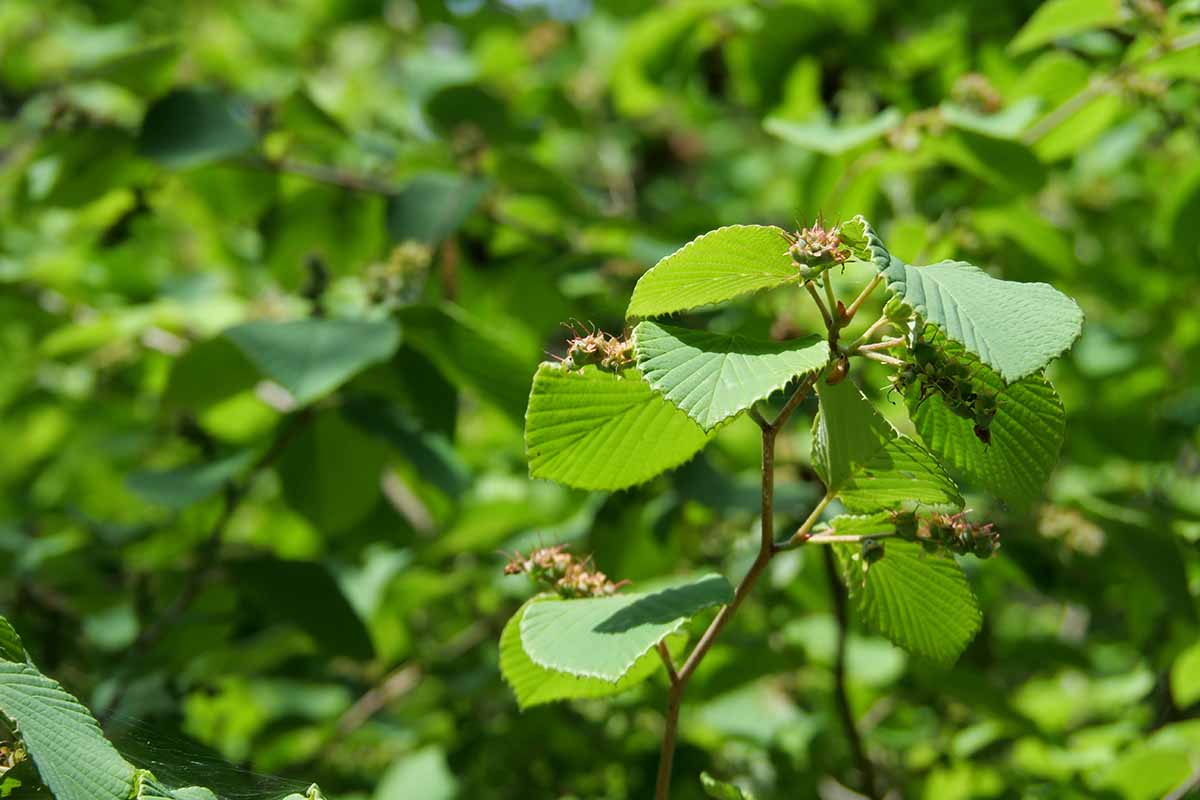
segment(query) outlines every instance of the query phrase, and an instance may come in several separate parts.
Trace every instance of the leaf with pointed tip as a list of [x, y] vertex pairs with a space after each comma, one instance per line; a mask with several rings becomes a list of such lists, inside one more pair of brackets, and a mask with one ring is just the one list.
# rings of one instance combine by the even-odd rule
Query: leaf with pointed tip
[[695, 580], [679, 583], [653, 591], [530, 605], [520, 623], [521, 646], [535, 664], [554, 671], [617, 683], [659, 642], [680, 629], [690, 617], [709, 607], [729, 603], [733, 597], [732, 587], [722, 575], [710, 574]]
[[125, 483], [129, 489], [146, 501], [174, 509], [181, 509], [217, 494], [226, 483], [235, 478], [251, 465], [254, 459], [254, 452], [244, 451], [217, 460], [165, 470], [136, 472], [129, 475]]
[[834, 545], [850, 594], [867, 623], [896, 644], [915, 654], [945, 665], [952, 664], [975, 636], [981, 626], [981, 614], [975, 597], [957, 561], [949, 555], [926, 553], [920, 544], [893, 538], [885, 540], [883, 557], [868, 566], [861, 557], [859, 545], [843, 544]]
[[922, 401], [915, 385], [906, 395], [909, 414], [923, 442], [946, 463], [978, 488], [1018, 507], [1027, 507], [1038, 498], [1056, 463], [1065, 437], [1065, 412], [1061, 401], [1050, 382], [1040, 373], [1030, 375], [1006, 386], [997, 374], [960, 346], [938, 335], [929, 337], [949, 356], [967, 365], [974, 392], [986, 387], [997, 394], [997, 410], [990, 426], [990, 444], [985, 444], [974, 434], [974, 422], [951, 413], [938, 393], [932, 393]]
[[843, 226], [843, 236], [856, 258], [873, 263], [886, 279], [888, 291], [914, 310], [922, 320], [936, 325], [949, 339], [958, 342], [998, 372], [1005, 382], [1013, 382], [1035, 373], [1070, 348], [1082, 331], [1083, 314], [1076, 302], [1046, 283], [1024, 283], [1000, 280], [965, 262], [947, 261], [927, 266], [910, 266], [889, 252], [866, 220], [858, 217]]
[[286, 322], [257, 321], [243, 324], [225, 331], [224, 335], [236, 344], [260, 371], [286, 388], [298, 404], [304, 405], [336, 389], [364, 368], [390, 358], [399, 344], [399, 327], [390, 320], [305, 319]]
[[763, 341], [643, 321], [634, 329], [633, 339], [639, 367], [649, 385], [686, 413], [707, 431], [781, 389], [794, 378], [820, 371], [828, 363], [829, 347], [825, 339], [815, 336], [783, 342]]
[[888, 108], [869, 120], [856, 124], [836, 126], [823, 116], [808, 122], [797, 122], [771, 116], [764, 121], [765, 130], [789, 143], [821, 154], [833, 156], [840, 155], [877, 139], [898, 126], [903, 120], [903, 115], [898, 109]]
[[[503, 677], [515, 694], [518, 705], [522, 710], [537, 705], [562, 700], [604, 697], [624, 692], [643, 682], [663, 666], [657, 652], [648, 652], [638, 659], [630, 670], [615, 683], [600, 678], [586, 677], [549, 669], [534, 662], [525, 651], [521, 641], [520, 627], [526, 612], [534, 603], [563, 602], [554, 595], [543, 595], [526, 602], [506, 624], [500, 639], [500, 666]], [[670, 637], [676, 645], [671, 649], [677, 654], [682, 650], [685, 636]]]
[[774, 226], [733, 225], [706, 233], [661, 260], [641, 277], [635, 287], [626, 314], [626, 318], [647, 318], [670, 314], [727, 301], [743, 295], [800, 280], [799, 274], [790, 257], [783, 230]]
[[949, 510], [962, 508], [963, 502], [954, 483], [934, 457], [917, 443], [901, 434], [879, 414], [852, 381], [847, 380], [832, 386], [824, 382], [816, 384], [821, 407], [814, 422], [813, 465], [830, 493], [835, 494], [850, 511], [863, 512], [924, 506]]
[[135, 768], [124, 760], [103, 734], [90, 712], [57, 682], [41, 674], [28, 664], [0, 660], [0, 713], [17, 726], [22, 741], [34, 763], [42, 780], [57, 800], [126, 800], [134, 795]]
[[23, 662], [28, 659], [20, 636], [6, 618], [0, 615], [0, 659], [15, 662]]
[[573, 372], [555, 364], [543, 363], [535, 375], [526, 418], [525, 436], [526, 452], [532, 477], [550, 479], [575, 488], [602, 490], [623, 489], [645, 481], [688, 460], [709, 441], [703, 429], [681, 411], [652, 390], [635, 368], [616, 375], [591, 366]]

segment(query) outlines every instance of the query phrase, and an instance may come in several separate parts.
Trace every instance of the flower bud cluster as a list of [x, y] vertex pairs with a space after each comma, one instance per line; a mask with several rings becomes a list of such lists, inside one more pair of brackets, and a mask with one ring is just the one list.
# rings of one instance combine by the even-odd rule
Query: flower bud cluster
[[850, 249], [843, 243], [839, 224], [825, 229], [823, 220], [819, 219], [813, 226], [804, 228], [795, 233], [785, 233], [784, 237], [789, 244], [787, 252], [804, 278], [812, 278], [834, 265], [844, 264], [851, 256]]
[[568, 341], [566, 354], [562, 361], [568, 369], [581, 369], [590, 363], [608, 371], [616, 372], [632, 365], [634, 361], [634, 352], [632, 343], [627, 339], [595, 330], [583, 330], [577, 331], [571, 330], [575, 335]]
[[602, 572], [594, 568], [590, 558], [581, 560], [569, 552], [564, 544], [534, 549], [527, 557], [516, 552], [504, 568], [505, 575], [527, 574], [535, 583], [553, 591], [565, 598], [600, 597], [614, 594], [629, 581], [613, 582]]

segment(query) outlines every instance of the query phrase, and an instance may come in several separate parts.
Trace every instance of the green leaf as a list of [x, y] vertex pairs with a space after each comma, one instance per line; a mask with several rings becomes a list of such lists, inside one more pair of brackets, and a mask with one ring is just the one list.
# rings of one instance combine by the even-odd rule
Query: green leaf
[[254, 461], [254, 452], [244, 451], [210, 462], [160, 471], [131, 472], [126, 481], [128, 488], [148, 502], [174, 509], [181, 509], [216, 495], [226, 483], [240, 475]]
[[700, 776], [701, 783], [707, 795], [718, 800], [754, 800], [754, 796], [733, 784], [715, 779], [706, 772], [702, 772]]
[[1049, 0], [1039, 7], [1010, 43], [1008, 49], [1015, 54], [1026, 52], [1067, 36], [1091, 30], [1119, 25], [1125, 18], [1120, 0]]
[[889, 513], [877, 513], [875, 514], [842, 514], [827, 523], [820, 524], [814, 529], [814, 533], [830, 533], [838, 535], [871, 536], [889, 534], [895, 532], [895, 526]]
[[927, 554], [920, 544], [893, 538], [884, 541], [884, 556], [867, 567], [857, 545], [834, 545], [851, 595], [861, 615], [869, 625], [896, 644], [915, 654], [945, 665], [952, 664], [975, 636], [981, 626], [981, 614], [975, 597], [957, 561], [946, 554]]
[[343, 655], [362, 660], [373, 658], [374, 646], [365, 626], [326, 567], [315, 562], [286, 560], [263, 556], [231, 561], [228, 566], [238, 589], [267, 619], [289, 623], [309, 634], [323, 653]]
[[28, 659], [20, 636], [6, 618], [0, 615], [0, 659], [15, 662], [23, 662]]
[[382, 497], [381, 480], [387, 457], [385, 445], [349, 423], [335, 409], [322, 412], [296, 436], [283, 452], [278, 464], [284, 497], [291, 507], [303, 515], [323, 534], [328, 535], [348, 530], [368, 516]]
[[765, 130], [791, 144], [825, 155], [834, 156], [843, 154], [877, 139], [898, 126], [903, 121], [903, 115], [898, 109], [888, 108], [869, 120], [856, 124], [836, 126], [823, 116], [807, 122], [797, 122], [771, 116], [764, 121]]
[[773, 226], [735, 225], [714, 230], [699, 237], [663, 259], [642, 275], [634, 289], [626, 314], [626, 318], [646, 318], [675, 313], [730, 300], [743, 295], [800, 280], [789, 253], [782, 229]]
[[[520, 627], [528, 608], [535, 603], [562, 602], [559, 597], [543, 595], [527, 601], [506, 624], [500, 639], [500, 666], [503, 677], [515, 694], [518, 705], [522, 710], [537, 705], [561, 700], [604, 697], [621, 693], [632, 688], [646, 680], [663, 666], [657, 652], [648, 652], [638, 659], [625, 675], [615, 683], [595, 677], [583, 677], [565, 672], [548, 669], [534, 662], [525, 651], [521, 641]], [[679, 644], [682, 645], [683, 637], [679, 636]]]
[[387, 225], [390, 236], [395, 242], [417, 241], [432, 245], [438, 245], [458, 229], [478, 204], [488, 189], [485, 182], [450, 173], [431, 173], [415, 177], [401, 188], [390, 200], [387, 211]]
[[649, 384], [708, 431], [786, 386], [793, 378], [817, 372], [825, 366], [829, 357], [828, 343], [819, 335], [783, 342], [757, 340], [665, 325], [645, 320], [634, 329], [633, 338], [639, 367]]
[[862, 512], [922, 506], [957, 509], [964, 505], [956, 486], [935, 458], [917, 443], [901, 434], [879, 414], [851, 380], [831, 386], [823, 381], [816, 384], [821, 407], [814, 422], [813, 465], [828, 489], [851, 511]]
[[0, 661], [0, 712], [17, 726], [21, 738], [43, 781], [57, 800], [127, 800], [134, 795], [135, 768], [125, 761], [104, 736], [90, 712], [57, 682], [41, 674], [29, 664]]
[[499, 334], [461, 307], [450, 303], [443, 303], [437, 306], [415, 306], [403, 310], [399, 317], [404, 327], [406, 342], [436, 365], [449, 380], [499, 409], [515, 420], [521, 419], [526, 407], [528, 374], [537, 359], [520, 352]]
[[389, 320], [373, 321], [341, 319], [303, 319], [286, 322], [250, 322], [226, 330], [224, 334], [265, 374], [288, 390], [297, 404], [304, 405], [331, 392], [367, 366], [386, 360], [395, 352], [400, 340], [399, 328]]
[[967, 364], [971, 382], [976, 392], [984, 386], [997, 394], [997, 411], [990, 427], [990, 444], [983, 444], [975, 434], [973, 421], [957, 416], [948, 409], [939, 394], [933, 393], [921, 401], [916, 386], [905, 397], [911, 418], [922, 440], [942, 461], [961, 474], [978, 489], [988, 492], [1018, 507], [1026, 507], [1038, 498], [1056, 463], [1065, 437], [1066, 421], [1063, 405], [1053, 387], [1042, 374], [1034, 374], [1006, 386], [997, 374], [955, 343], [936, 336], [934, 345], [944, 349], [948, 356]]
[[1176, 707], [1180, 709], [1185, 709], [1200, 700], [1200, 640], [1183, 651], [1175, 660], [1171, 668], [1170, 677], [1171, 696]]
[[941, 158], [970, 174], [974, 175], [1003, 190], [1014, 193], [1035, 193], [1045, 180], [1044, 167], [1029, 148], [1018, 142], [970, 130], [954, 130], [932, 141], [934, 149]]
[[535, 664], [551, 670], [618, 683], [659, 642], [680, 629], [689, 618], [705, 608], [730, 602], [733, 596], [732, 587], [723, 576], [711, 574], [689, 582], [680, 583], [649, 593], [633, 593], [549, 603], [537, 603], [528, 607], [520, 624], [521, 642], [524, 650]]
[[643, 482], [686, 461], [706, 445], [708, 438], [699, 425], [652, 389], [634, 368], [617, 375], [590, 366], [576, 372], [545, 362], [535, 374], [526, 418], [525, 437], [526, 452], [531, 477], [551, 479], [575, 488], [609, 490], [624, 489]]
[[249, 108], [216, 91], [196, 88], [177, 89], [153, 103], [145, 114], [139, 140], [139, 147], [142, 153], [168, 167], [185, 168], [220, 160], [246, 152], [255, 146], [257, 137], [253, 127]]
[[458, 781], [447, 765], [444, 752], [438, 747], [430, 747], [402, 757], [393, 763], [382, 776], [372, 797], [375, 800], [445, 800], [453, 800], [458, 794]]
[[938, 109], [945, 121], [959, 130], [968, 131], [999, 139], [1016, 140], [1037, 116], [1040, 105], [1039, 99], [1031, 97], [1009, 105], [1001, 110], [988, 114], [977, 111], [969, 107], [950, 103], [942, 103]]

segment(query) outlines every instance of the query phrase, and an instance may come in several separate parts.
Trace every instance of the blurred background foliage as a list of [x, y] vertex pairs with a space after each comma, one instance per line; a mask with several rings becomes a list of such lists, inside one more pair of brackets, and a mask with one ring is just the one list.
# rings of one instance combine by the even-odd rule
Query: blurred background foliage
[[[651, 792], [666, 692], [661, 680], [616, 699], [518, 710], [496, 667], [499, 630], [530, 588], [500, 573], [505, 551], [565, 540], [615, 578], [635, 581], [708, 566], [738, 578], [756, 547], [758, 434], [747, 418], [723, 429], [705, 455], [640, 489], [595, 497], [527, 479], [520, 428], [531, 375], [546, 351], [560, 353], [570, 317], [619, 331], [630, 287], [646, 266], [700, 233], [725, 224], [868, 216], [893, 251], [914, 264], [961, 257], [1008, 279], [1050, 282], [1079, 299], [1089, 317], [1082, 342], [1051, 373], [1069, 414], [1066, 450], [1043, 502], [1030, 509], [1004, 508], [970, 485], [972, 505], [1004, 530], [1002, 558], [967, 562], [985, 610], [983, 632], [951, 671], [924, 664], [861, 628], [850, 639], [850, 694], [872, 757], [900, 797], [1163, 797], [1200, 767], [1200, 3], [1108, 0], [877, 2], [865, 0], [452, 0], [4, 0], [0, 23], [0, 609], [17, 625], [40, 666], [89, 703], [126, 754], [165, 777], [212, 786], [227, 797], [273, 798], [315, 779], [332, 798], [646, 798]], [[764, 798], [843, 797], [854, 767], [834, 711], [830, 665], [835, 629], [820, 559], [802, 550], [783, 556], [691, 685], [674, 795], [700, 797], [699, 771], [737, 780]], [[247, 358], [241, 337], [221, 333], [246, 321], [324, 318], [384, 325], [379, 352], [360, 359], [352, 326], [324, 345], [323, 373], [293, 380]], [[709, 325], [788, 337], [819, 327], [797, 296], [775, 294], [718, 310]], [[782, 440], [778, 511], [788, 525], [808, 512], [817, 484], [808, 466], [808, 407]], [[886, 376], [869, 368], [854, 377], [881, 398]]]

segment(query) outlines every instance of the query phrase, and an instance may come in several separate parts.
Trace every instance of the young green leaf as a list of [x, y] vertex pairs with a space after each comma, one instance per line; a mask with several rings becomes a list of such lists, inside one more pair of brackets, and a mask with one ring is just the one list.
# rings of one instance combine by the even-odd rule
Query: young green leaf
[[[584, 677], [543, 667], [532, 660], [522, 646], [520, 628], [527, 610], [535, 603], [564, 602], [555, 596], [543, 595], [527, 601], [506, 624], [500, 639], [500, 666], [503, 677], [515, 694], [518, 705], [522, 710], [537, 705], [561, 700], [604, 697], [627, 691], [647, 679], [663, 666], [657, 652], [646, 652], [634, 664], [616, 683], [595, 677]], [[685, 637], [670, 637], [681, 646]]]
[[4, 660], [16, 662], [23, 662], [28, 659], [20, 636], [6, 618], [0, 615], [0, 660]]
[[57, 800], [127, 800], [134, 795], [135, 768], [124, 760], [102, 733], [91, 713], [59, 684], [25, 663], [0, 661], [0, 713], [18, 727], [21, 738], [43, 781]]
[[1049, 0], [1042, 4], [1010, 43], [1008, 49], [1016, 55], [1039, 47], [1060, 38], [1090, 30], [1118, 25], [1125, 19], [1125, 13], [1119, 0]]
[[400, 340], [399, 328], [390, 320], [314, 319], [280, 322], [257, 321], [243, 324], [225, 331], [224, 335], [236, 344], [263, 373], [287, 389], [298, 404], [304, 405], [331, 392], [367, 366], [386, 360], [395, 352]]
[[1013, 382], [1037, 372], [1069, 348], [1082, 332], [1083, 314], [1076, 302], [1046, 283], [1022, 283], [995, 279], [977, 267], [963, 262], [947, 261], [927, 266], [908, 265], [889, 252], [870, 225], [859, 215], [842, 227], [843, 237], [856, 258], [874, 264], [887, 280], [887, 290], [916, 312], [922, 320], [936, 325], [950, 339], [958, 342], [998, 372], [1005, 382]]
[[1033, 374], [1006, 386], [997, 374], [956, 344], [939, 337], [938, 346], [950, 356], [967, 363], [972, 387], [976, 392], [985, 388], [996, 393], [996, 413], [989, 428], [991, 442], [985, 445], [974, 432], [973, 421], [952, 414], [936, 391], [921, 401], [919, 391], [914, 385], [905, 396], [910, 416], [923, 442], [946, 463], [966, 477], [975, 486], [1019, 507], [1026, 507], [1038, 498], [1057, 461], [1065, 434], [1065, 414], [1062, 403], [1052, 385], [1040, 374]]
[[128, 488], [148, 502], [174, 509], [181, 509], [215, 495], [227, 481], [234, 479], [250, 466], [254, 459], [254, 452], [243, 451], [214, 461], [159, 471], [136, 472], [129, 475], [126, 481]]
[[528, 607], [520, 625], [522, 647], [534, 663], [545, 668], [579, 677], [600, 679], [616, 684], [659, 642], [679, 630], [690, 617], [706, 608], [731, 602], [733, 589], [723, 576], [711, 574], [695, 580], [666, 587], [650, 593], [636, 593], [535, 604]]
[[455, 232], [475, 208], [487, 190], [487, 183], [451, 173], [430, 173], [416, 176], [399, 190], [388, 202], [387, 223], [390, 236], [395, 242], [416, 241], [436, 245]]
[[1170, 679], [1171, 695], [1176, 707], [1180, 709], [1185, 709], [1200, 700], [1200, 642], [1196, 642], [1186, 649], [1175, 659], [1170, 672]]
[[727, 301], [746, 294], [779, 286], [800, 279], [781, 229], [773, 226], [736, 225], [721, 228], [704, 234], [661, 260], [641, 277], [634, 289], [626, 314], [626, 318], [646, 318], [675, 313]]
[[828, 363], [829, 349], [825, 339], [815, 336], [783, 342], [756, 340], [644, 321], [635, 328], [633, 336], [638, 365], [648, 383], [708, 431], [787, 385], [793, 378], [818, 372]]
[[703, 429], [681, 411], [653, 391], [634, 368], [617, 375], [590, 366], [577, 373], [546, 362], [537, 371], [530, 396], [525, 429], [526, 453], [532, 477], [550, 479], [575, 488], [609, 490], [626, 488], [645, 481], [688, 460], [709, 441]]
[[731, 783], [715, 779], [706, 772], [702, 772], [700, 778], [702, 786], [709, 797], [718, 800], [754, 800], [754, 796]]
[[926, 553], [920, 544], [893, 538], [885, 540], [883, 557], [869, 564], [860, 555], [860, 547], [854, 544], [834, 545], [849, 590], [862, 616], [871, 626], [896, 644], [915, 654], [945, 665], [953, 664], [975, 635], [981, 626], [981, 614], [975, 597], [958, 563], [950, 555]]
[[954, 483], [933, 456], [882, 418], [851, 380], [832, 385], [822, 382], [816, 384], [821, 408], [814, 422], [813, 465], [828, 489], [851, 511], [863, 512], [920, 506], [959, 509], [964, 504]]
[[821, 117], [811, 121], [797, 122], [771, 116], [764, 121], [765, 130], [791, 144], [815, 152], [831, 156], [837, 156], [878, 139], [903, 122], [903, 115], [898, 109], [888, 108], [869, 120], [853, 125], [833, 125], [828, 119]]

